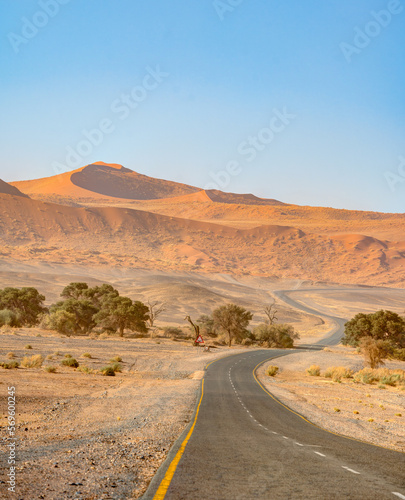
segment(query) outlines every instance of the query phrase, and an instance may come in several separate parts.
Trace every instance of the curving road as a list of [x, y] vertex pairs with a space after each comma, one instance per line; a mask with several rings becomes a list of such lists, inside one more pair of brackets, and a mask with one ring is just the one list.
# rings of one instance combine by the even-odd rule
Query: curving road
[[[311, 424], [270, 397], [257, 382], [253, 372], [257, 364], [276, 356], [285, 355], [285, 350], [273, 351], [271, 357], [267, 349], [223, 358], [208, 366], [203, 387], [203, 395], [196, 424], [182, 455], [178, 458], [178, 451], [186, 435], [181, 437], [154, 479], [143, 499], [187, 500], [268, 499], [343, 499], [376, 500], [405, 498], [405, 454], [367, 444], [332, 434]], [[169, 464], [180, 458], [174, 471]]]
[[[142, 498], [146, 500], [190, 500], [333, 499], [374, 500], [405, 498], [405, 454], [336, 435], [314, 425], [279, 402], [260, 385], [255, 376], [256, 367], [270, 359], [292, 353], [284, 350], [256, 350], [223, 358], [209, 365], [201, 389], [201, 397], [193, 420], [175, 444]], [[336, 344], [341, 338], [344, 319], [328, 316], [338, 323], [335, 329], [327, 338], [320, 341], [322, 345]], [[291, 305], [318, 316], [327, 316], [296, 302], [283, 291], [276, 294]]]
[[[300, 303], [296, 301], [288, 294], [299, 291], [300, 292], [306, 291], [317, 292], [322, 292], [323, 289], [301, 289], [297, 290], [284, 290], [274, 291], [274, 295], [292, 307], [316, 316], [321, 316], [331, 320], [337, 325], [328, 335], [312, 345], [306, 344], [301, 344], [300, 347], [325, 346], [335, 345], [339, 343], [344, 333], [344, 325], [348, 320], [344, 318], [333, 316], [316, 310]], [[334, 289], [328, 289], [329, 291]]]

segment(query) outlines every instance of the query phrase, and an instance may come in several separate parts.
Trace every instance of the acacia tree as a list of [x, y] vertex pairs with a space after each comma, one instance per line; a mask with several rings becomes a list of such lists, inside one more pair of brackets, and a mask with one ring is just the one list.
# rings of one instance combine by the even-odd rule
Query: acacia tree
[[386, 310], [381, 310], [371, 314], [359, 313], [351, 320], [345, 324], [345, 334], [342, 340], [342, 344], [350, 345], [355, 347], [359, 345], [360, 340], [364, 337], [370, 337], [376, 340], [388, 341], [394, 348], [401, 348], [405, 347], [405, 320], [396, 313]]
[[66, 301], [61, 301], [51, 306], [50, 310], [52, 321], [56, 320], [55, 314], [61, 311], [68, 313], [70, 318], [75, 317], [74, 326], [74, 333], [90, 333], [96, 324], [94, 320], [94, 315], [98, 313], [99, 308], [92, 303], [93, 302], [86, 298], [81, 298], [77, 299], [72, 297], [65, 300]]
[[94, 317], [94, 321], [100, 326], [113, 331], [119, 331], [119, 334], [122, 338], [125, 329], [129, 329], [133, 331], [143, 332], [147, 332], [146, 322], [149, 318], [148, 313], [149, 310], [147, 306], [141, 302], [137, 301], [133, 302], [130, 298], [118, 296], [116, 297], [112, 297], [104, 301], [103, 307]]
[[11, 311], [15, 314], [17, 323], [22, 325], [33, 326], [39, 322], [39, 316], [48, 310], [42, 305], [45, 300], [45, 296], [41, 295], [35, 288], [31, 287], [16, 288], [8, 287], [7, 288], [0, 290], [0, 310], [6, 310]]
[[226, 334], [228, 339], [228, 346], [231, 347], [233, 340], [240, 340], [248, 336], [249, 333], [247, 327], [253, 316], [251, 312], [241, 307], [234, 304], [226, 304], [228, 305], [221, 306], [214, 310], [213, 314], [214, 326]]
[[203, 335], [215, 336], [214, 321], [212, 317], [212, 316], [202, 314], [196, 321], [200, 327], [201, 333]]
[[88, 296], [89, 287], [87, 283], [83, 282], [72, 282], [64, 288], [61, 293], [61, 297], [65, 299], [73, 299], [77, 300], [87, 298]]
[[294, 339], [299, 339], [299, 334], [295, 332], [294, 328], [290, 325], [286, 324], [281, 324], [271, 325], [262, 323], [254, 329], [254, 334], [257, 339], [269, 347], [273, 347], [290, 348], [294, 346]]

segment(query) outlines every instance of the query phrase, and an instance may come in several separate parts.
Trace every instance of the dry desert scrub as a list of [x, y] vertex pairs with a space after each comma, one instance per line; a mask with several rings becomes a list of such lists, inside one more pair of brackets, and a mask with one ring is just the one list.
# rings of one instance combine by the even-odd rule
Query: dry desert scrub
[[15, 361], [11, 361], [9, 362], [4, 362], [0, 363], [0, 366], [5, 369], [17, 369], [19, 366], [19, 362]]
[[278, 366], [270, 365], [267, 369], [266, 374], [269, 376], [273, 377], [278, 373], [279, 369], [279, 367]]
[[115, 372], [112, 366], [108, 366], [101, 369], [102, 376], [115, 376]]
[[75, 358], [69, 357], [62, 360], [61, 363], [64, 366], [66, 366], [74, 368], [78, 368], [79, 366], [79, 364]]
[[82, 365], [77, 368], [77, 371], [87, 374], [91, 374], [94, 373], [94, 370], [85, 365]]
[[41, 367], [44, 360], [44, 358], [39, 354], [28, 357], [24, 357], [21, 362], [21, 366], [25, 368], [39, 368]]
[[122, 362], [122, 357], [117, 355], [118, 356], [113, 357], [110, 361], [112, 363], [117, 363]]
[[355, 373], [353, 377], [355, 382], [366, 384], [371, 384], [375, 382], [378, 382], [383, 385], [389, 385], [394, 387], [399, 386], [405, 387], [405, 370], [390, 370], [385, 368], [373, 369], [369, 368], [365, 368]]
[[317, 365], [311, 365], [310, 367], [306, 369], [306, 373], [311, 376], [320, 376], [320, 367]]
[[[323, 374], [323, 377], [330, 378], [335, 382], [340, 382], [344, 379], [352, 379], [354, 383], [371, 384], [379, 382], [379, 387], [383, 389], [386, 384], [392, 387], [400, 387], [405, 389], [405, 370], [395, 369], [397, 370], [392, 370], [385, 368], [371, 369], [373, 368], [365, 368], [356, 372], [343, 366], [336, 367], [328, 367]], [[320, 376], [320, 367], [317, 365], [312, 365], [305, 370], [306, 374], [312, 376]]]
[[330, 378], [335, 382], [341, 382], [342, 378], [346, 378], [347, 379], [352, 378], [353, 374], [353, 371], [345, 367], [342, 366], [338, 367], [328, 367], [324, 373], [324, 377], [326, 378]]

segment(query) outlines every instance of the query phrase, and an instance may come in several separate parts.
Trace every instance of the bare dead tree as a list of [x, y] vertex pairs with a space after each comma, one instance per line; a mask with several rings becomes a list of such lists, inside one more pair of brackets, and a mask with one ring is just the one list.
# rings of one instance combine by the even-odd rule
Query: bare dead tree
[[272, 303], [264, 307], [263, 311], [266, 316], [267, 316], [269, 325], [272, 325], [278, 320], [277, 315], [276, 303], [274, 300]]
[[159, 301], [155, 301], [151, 302], [152, 301], [148, 300], [149, 314], [149, 318], [148, 320], [150, 328], [154, 328], [154, 323], [157, 317], [166, 310], [166, 306], [165, 302], [160, 303], [159, 305]]
[[185, 319], [186, 320], [191, 324], [195, 332], [195, 336], [194, 343], [196, 346], [196, 341], [200, 334], [200, 329], [199, 325], [194, 324], [190, 317], [191, 316], [186, 316]]

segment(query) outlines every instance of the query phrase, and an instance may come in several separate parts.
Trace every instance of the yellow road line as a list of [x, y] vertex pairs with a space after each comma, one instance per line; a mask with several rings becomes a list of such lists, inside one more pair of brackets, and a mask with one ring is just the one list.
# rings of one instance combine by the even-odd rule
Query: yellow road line
[[269, 392], [261, 383], [256, 376], [256, 372], [259, 366], [272, 359], [274, 359], [279, 356], [275, 356], [277, 357], [267, 359], [257, 364], [253, 370], [253, 375], [255, 379], [258, 384], [272, 399], [292, 413], [293, 413], [308, 423], [317, 428], [324, 431], [336, 436], [369, 445], [377, 447], [391, 451], [396, 451], [399, 453], [404, 453], [404, 452], [372, 443], [364, 441], [351, 437], [336, 433], [325, 428], [321, 427], [307, 419], [302, 415], [296, 412], [283, 403]]
[[162, 480], [152, 500], [162, 500], [164, 499], [179, 462], [184, 452], [186, 446], [192, 434], [197, 421], [201, 403], [203, 398], [204, 390], [204, 379], [202, 380], [201, 395], [200, 400], [197, 408], [196, 413], [193, 424], [171, 463], [170, 464], [163, 479]]

